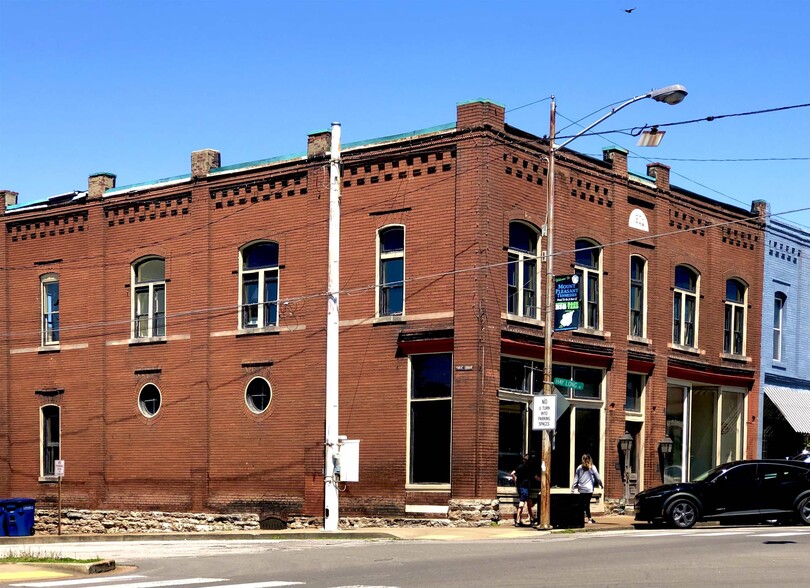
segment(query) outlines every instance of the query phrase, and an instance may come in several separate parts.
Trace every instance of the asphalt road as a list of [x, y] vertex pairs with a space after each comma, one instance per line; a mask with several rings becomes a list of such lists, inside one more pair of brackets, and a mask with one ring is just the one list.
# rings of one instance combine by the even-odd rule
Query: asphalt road
[[[308, 541], [208, 541], [108, 543], [47, 545], [47, 550], [86, 556], [90, 554], [112, 557], [120, 564], [138, 567], [125, 573], [139, 577], [106, 576], [82, 579], [79, 583], [42, 582], [14, 583], [15, 588], [105, 588], [159, 588], [167, 586], [197, 586], [201, 588], [270, 588], [299, 585], [307, 588], [364, 587], [392, 587], [587, 586], [807, 586], [810, 575], [810, 527], [772, 527], [762, 526], [693, 529], [689, 531], [658, 530], [594, 533], [556, 534], [524, 539], [473, 542], [320, 540]], [[95, 583], [80, 583], [92, 579]]]

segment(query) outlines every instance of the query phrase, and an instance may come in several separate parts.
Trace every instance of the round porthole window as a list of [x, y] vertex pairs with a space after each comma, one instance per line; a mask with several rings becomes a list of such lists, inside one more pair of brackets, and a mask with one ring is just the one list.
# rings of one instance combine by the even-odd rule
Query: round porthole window
[[268, 407], [271, 401], [272, 393], [270, 385], [268, 381], [260, 377], [256, 377], [250, 381], [246, 389], [245, 397], [248, 408], [253, 412], [258, 414], [264, 412]]
[[154, 417], [160, 409], [161, 403], [161, 394], [158, 388], [153, 384], [148, 384], [140, 390], [138, 400], [139, 408], [142, 414], [149, 418]]

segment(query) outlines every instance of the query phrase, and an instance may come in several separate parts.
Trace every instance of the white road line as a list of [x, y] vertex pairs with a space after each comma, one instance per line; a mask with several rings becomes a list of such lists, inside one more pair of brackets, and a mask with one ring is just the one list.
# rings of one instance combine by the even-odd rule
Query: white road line
[[129, 580], [145, 578], [147, 576], [139, 575], [120, 575], [122, 576], [101, 577], [72, 580], [61, 580], [47, 581], [27, 583], [20, 583], [10, 584], [14, 587], [43, 588], [74, 586], [92, 584], [98, 584], [108, 582], [119, 582]]
[[717, 532], [708, 531], [706, 532], [700, 532], [684, 533], [683, 536], [696, 537], [717, 537], [724, 536], [747, 535], [753, 535], [748, 531], [739, 531]]
[[806, 535], [810, 534], [810, 532], [806, 531], [802, 532], [801, 530], [796, 532], [784, 532], [774, 533], [760, 534], [757, 536], [764, 537], [784, 537], [800, 535]]
[[237, 584], [220, 585], [216, 588], [275, 588], [287, 586], [300, 585], [306, 584], [304, 582], [290, 581], [270, 581], [268, 582], [261, 582]]

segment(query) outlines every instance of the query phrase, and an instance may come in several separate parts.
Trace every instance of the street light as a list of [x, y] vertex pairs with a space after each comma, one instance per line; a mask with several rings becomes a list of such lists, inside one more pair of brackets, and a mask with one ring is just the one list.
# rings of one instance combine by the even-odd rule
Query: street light
[[630, 458], [630, 454], [633, 444], [633, 437], [626, 431], [619, 439], [619, 446], [624, 456], [624, 478], [625, 492], [624, 496], [626, 505], [630, 498], [629, 482], [630, 466], [629, 462]]
[[665, 472], [666, 466], [669, 461], [669, 455], [672, 453], [674, 444], [672, 439], [666, 434], [659, 442], [658, 446], [660, 454], [660, 458], [661, 462], [660, 466], [662, 483], [666, 483], [665, 476]]
[[[556, 131], [556, 101], [554, 96], [551, 97], [548, 167], [546, 231], [547, 235], [546, 260], [547, 265], [546, 274], [545, 322], [544, 331], [544, 372], [543, 395], [550, 395], [554, 394], [552, 375], [552, 341], [554, 316], [553, 259], [555, 165], [555, 153], [620, 110], [638, 101], [649, 98], [668, 104], [674, 105], [680, 103], [688, 93], [682, 85], [673, 85], [651, 91], [646, 94], [634, 97], [614, 108], [608, 113], [559, 145], [555, 145], [554, 139]], [[548, 430], [543, 430], [542, 442], [540, 510], [540, 529], [550, 529], [550, 465], [551, 457], [550, 436]]]

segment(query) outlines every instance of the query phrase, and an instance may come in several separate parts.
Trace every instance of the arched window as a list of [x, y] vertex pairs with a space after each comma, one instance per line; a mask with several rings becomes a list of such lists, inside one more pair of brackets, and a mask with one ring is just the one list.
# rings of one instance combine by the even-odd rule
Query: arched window
[[699, 273], [686, 266], [675, 266], [673, 317], [673, 343], [689, 347], [696, 347], [697, 335], [697, 303], [699, 292]]
[[630, 259], [630, 323], [629, 327], [631, 336], [643, 338], [646, 337], [646, 261], [643, 257], [633, 255]]
[[725, 316], [724, 331], [724, 353], [736, 355], [744, 355], [745, 351], [746, 321], [746, 308], [747, 288], [744, 283], [737, 279], [729, 279], [726, 283]]
[[405, 295], [404, 278], [405, 228], [401, 226], [392, 226], [383, 228], [378, 231], [378, 271], [377, 282], [378, 316], [398, 316], [404, 314], [404, 299]]
[[773, 325], [773, 361], [782, 362], [782, 338], [783, 324], [786, 300], [786, 295], [782, 292], [776, 292], [774, 296]]
[[600, 306], [601, 296], [601, 248], [598, 243], [583, 239], [578, 239], [575, 243], [575, 273], [580, 277], [581, 299], [583, 303], [583, 309], [580, 327], [598, 330], [601, 326]]
[[59, 304], [59, 278], [58, 274], [46, 274], [41, 277], [41, 293], [42, 315], [41, 331], [42, 333], [42, 345], [55, 345], [59, 344], [60, 337]]
[[166, 335], [165, 308], [165, 260], [158, 257], [150, 257], [136, 262], [132, 266], [132, 272], [134, 285], [132, 300], [133, 332], [133, 338], [161, 337]]
[[240, 310], [240, 322], [239, 327], [243, 329], [250, 329], [276, 326], [278, 322], [279, 271], [278, 262], [278, 244], [274, 242], [261, 242], [247, 246], [240, 251]]
[[511, 222], [509, 226], [509, 239], [507, 275], [508, 279], [507, 310], [508, 314], [531, 318], [537, 318], [538, 311], [539, 267], [537, 254], [538, 234], [532, 227], [520, 222]]

